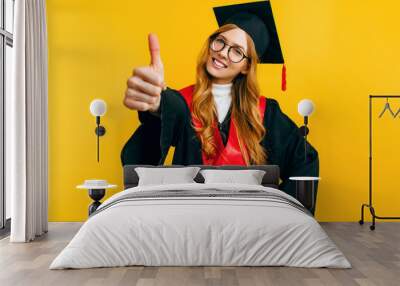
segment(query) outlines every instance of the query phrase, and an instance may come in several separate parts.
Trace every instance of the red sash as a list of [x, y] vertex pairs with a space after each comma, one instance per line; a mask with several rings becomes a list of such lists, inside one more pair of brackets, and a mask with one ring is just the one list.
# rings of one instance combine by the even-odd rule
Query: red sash
[[[213, 121], [214, 136], [216, 148], [216, 154], [212, 157], [207, 157], [204, 151], [202, 151], [202, 160], [204, 165], [246, 165], [244, 157], [240, 149], [238, 135], [236, 130], [235, 121], [233, 117], [231, 117], [229, 131], [228, 140], [225, 147], [224, 145], [219, 131], [216, 125], [216, 120]], [[179, 91], [185, 100], [190, 110], [191, 114], [193, 114], [192, 105], [192, 101], [194, 89], [194, 84]], [[263, 119], [266, 106], [266, 98], [261, 96], [259, 102], [259, 108], [262, 121]], [[201, 127], [201, 124], [196, 118], [192, 117], [192, 122], [195, 127]], [[247, 150], [246, 146], [243, 147]]]

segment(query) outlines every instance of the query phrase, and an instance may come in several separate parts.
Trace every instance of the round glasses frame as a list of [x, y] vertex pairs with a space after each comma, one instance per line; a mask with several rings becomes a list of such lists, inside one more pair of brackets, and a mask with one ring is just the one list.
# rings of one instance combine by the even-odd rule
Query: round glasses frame
[[[229, 60], [233, 62], [234, 63], [238, 63], [242, 61], [244, 58], [249, 59], [251, 58], [247, 56], [241, 51], [243, 54], [241, 59], [237, 61], [232, 60], [231, 52], [232, 48], [241, 49], [237, 46], [233, 46], [226, 43], [225, 40], [217, 36], [213, 38], [211, 38], [210, 45], [210, 49], [214, 51], [215, 52], [219, 52], [225, 49], [226, 46], [228, 46], [228, 53], [227, 53]], [[221, 48], [220, 49], [216, 49], [215, 50], [214, 45], [217, 40], [221, 42], [223, 44]]]

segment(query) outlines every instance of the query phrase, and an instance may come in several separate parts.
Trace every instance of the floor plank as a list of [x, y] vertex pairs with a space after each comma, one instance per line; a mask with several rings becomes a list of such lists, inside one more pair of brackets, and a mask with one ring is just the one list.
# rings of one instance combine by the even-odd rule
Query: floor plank
[[219, 285], [236, 286], [294, 285], [316, 286], [318, 285], [383, 286], [399, 285], [400, 275], [400, 223], [394, 222], [380, 222], [375, 231], [370, 231], [367, 225], [361, 226], [356, 223], [321, 223], [321, 225], [332, 239], [344, 253], [352, 264], [353, 269], [316, 269], [281, 267], [145, 267], [141, 266], [74, 270], [62, 270], [52, 271], [48, 269], [51, 262], [66, 245], [80, 228], [81, 223], [49, 223], [49, 232], [45, 235], [30, 243], [9, 243], [9, 238], [0, 239], [0, 285], [5, 286], [30, 285], [72, 286], [77, 285], [125, 285], [148, 286], [179, 286], [183, 285], [204, 286], [215, 286]]

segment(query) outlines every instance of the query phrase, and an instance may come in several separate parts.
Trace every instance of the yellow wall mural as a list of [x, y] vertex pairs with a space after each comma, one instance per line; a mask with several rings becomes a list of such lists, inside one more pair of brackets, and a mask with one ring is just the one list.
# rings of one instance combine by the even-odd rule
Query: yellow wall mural
[[[106, 198], [122, 189], [122, 169], [119, 152], [138, 124], [137, 112], [127, 109], [122, 102], [127, 80], [134, 67], [150, 64], [147, 39], [148, 32], [156, 32], [160, 42], [161, 54], [165, 69], [165, 79], [168, 86], [178, 89], [194, 83], [197, 56], [205, 40], [218, 26], [211, 7], [247, 2], [243, 1], [117, 1], [47, 0], [49, 66], [49, 221], [84, 221], [87, 217], [87, 207], [91, 202], [86, 191], [74, 188], [86, 179], [101, 178], [117, 184], [119, 188], [107, 191]], [[310, 118], [308, 140], [319, 152], [321, 180], [319, 184], [316, 217], [320, 221], [355, 221], [359, 219], [360, 205], [368, 199], [368, 94], [400, 94], [400, 39], [397, 35], [399, 3], [395, 1], [356, 1], [334, 0], [318, 1], [272, 0], [271, 3], [287, 69], [287, 91], [281, 91], [281, 65], [258, 65], [258, 78], [263, 95], [278, 100], [283, 111], [300, 126], [303, 120], [297, 112], [297, 103], [305, 97], [315, 102], [316, 110]], [[378, 117], [385, 102], [374, 101], [374, 196], [376, 209], [379, 215], [399, 215], [400, 192], [397, 186], [397, 162], [400, 158], [399, 139], [400, 118]], [[104, 99], [108, 105], [108, 110], [101, 123], [108, 131], [100, 140], [100, 164], [96, 158], [95, 118], [89, 113], [89, 103], [96, 98]], [[391, 100], [394, 111], [400, 108], [400, 100]], [[170, 150], [166, 163], [170, 163], [174, 150]]]

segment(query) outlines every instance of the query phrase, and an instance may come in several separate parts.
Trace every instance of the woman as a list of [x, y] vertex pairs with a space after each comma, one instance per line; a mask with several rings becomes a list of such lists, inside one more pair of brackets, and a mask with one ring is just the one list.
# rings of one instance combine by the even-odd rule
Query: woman
[[[203, 164], [216, 165], [228, 165], [276, 164], [280, 166], [281, 180], [280, 189], [293, 196], [295, 195], [295, 184], [288, 179], [291, 176], [318, 176], [318, 152], [308, 144], [307, 161], [304, 160], [304, 141], [295, 123], [282, 112], [277, 101], [260, 96], [256, 75], [256, 66], [266, 47], [257, 37], [252, 31], [254, 24], [263, 25], [260, 21], [245, 13], [240, 13], [216, 31], [208, 38], [200, 54], [197, 66], [197, 79], [196, 84], [178, 91], [166, 87], [163, 76], [163, 67], [159, 51], [159, 44], [155, 35], [149, 35], [149, 44], [151, 55], [151, 66], [136, 68], [132, 76], [128, 80], [124, 103], [130, 109], [138, 110], [141, 124], [125, 145], [121, 153], [122, 164], [163, 164], [170, 146], [176, 146], [172, 164], [180, 165]], [[250, 27], [242, 24], [247, 21], [252, 21]]]

